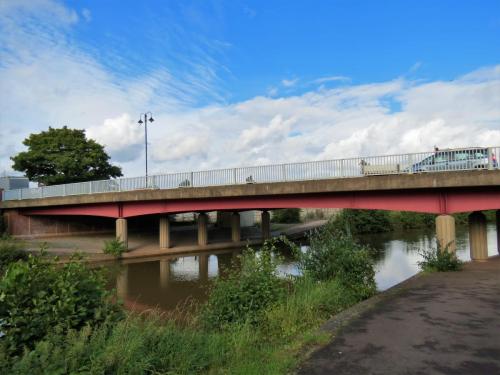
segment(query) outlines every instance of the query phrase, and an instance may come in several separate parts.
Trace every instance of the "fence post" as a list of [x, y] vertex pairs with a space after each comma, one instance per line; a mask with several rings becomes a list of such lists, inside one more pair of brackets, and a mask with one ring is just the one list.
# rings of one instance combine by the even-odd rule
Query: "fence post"
[[89, 181], [89, 194], [92, 194], [93, 190], [92, 192], [92, 181]]
[[414, 173], [413, 172], [413, 154], [408, 154], [408, 165], [409, 163], [408, 172], [410, 174]]
[[233, 184], [236, 185], [237, 183], [237, 169], [235, 168], [233, 168]]
[[286, 169], [286, 165], [284, 164], [282, 164], [282, 171], [283, 181], [287, 181]]
[[194, 182], [193, 178], [194, 176], [194, 172], [190, 172], [190, 178], [191, 186], [194, 187]]

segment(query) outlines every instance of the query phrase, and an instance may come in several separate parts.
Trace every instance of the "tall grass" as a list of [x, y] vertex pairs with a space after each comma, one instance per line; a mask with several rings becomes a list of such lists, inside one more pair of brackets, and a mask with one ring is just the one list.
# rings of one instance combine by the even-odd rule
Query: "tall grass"
[[[219, 279], [215, 284], [208, 301], [191, 319], [171, 320], [160, 314], [136, 315], [131, 313], [123, 320], [69, 330], [65, 327], [56, 327], [47, 335], [17, 357], [8, 357], [0, 342], [0, 373], [19, 374], [63, 374], [70, 373], [105, 374], [286, 374], [297, 365], [300, 358], [299, 354], [304, 345], [324, 342], [327, 337], [317, 331], [319, 326], [333, 315], [367, 297], [365, 280], [360, 288], [349, 285], [366, 279], [352, 276], [360, 271], [350, 263], [341, 264], [337, 262], [333, 269], [343, 271], [329, 273], [319, 278], [314, 276], [317, 263], [306, 264], [304, 276], [284, 280], [277, 278], [275, 257], [265, 249], [260, 253], [249, 251], [240, 258], [239, 273], [231, 273], [225, 280]], [[353, 243], [347, 237], [339, 238], [322, 234], [314, 239], [313, 251], [322, 254], [338, 255], [349, 251], [365, 254], [364, 249]], [[358, 264], [366, 258], [356, 257]]]

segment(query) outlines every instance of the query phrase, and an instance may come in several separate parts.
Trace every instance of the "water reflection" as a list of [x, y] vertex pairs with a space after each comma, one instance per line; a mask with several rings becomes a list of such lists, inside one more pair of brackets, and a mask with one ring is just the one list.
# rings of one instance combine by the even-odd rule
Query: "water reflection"
[[[191, 299], [201, 301], [206, 300], [206, 291], [211, 279], [226, 272], [231, 268], [233, 259], [240, 251], [221, 251], [216, 254], [201, 254], [175, 257], [171, 256], [159, 259], [126, 264], [122, 265], [115, 274], [114, 286], [120, 298], [124, 300], [127, 307], [139, 310], [157, 307], [166, 310], [174, 309], [179, 303], [183, 303]], [[375, 249], [376, 267], [376, 282], [379, 290], [384, 290], [410, 277], [418, 272], [418, 261], [422, 258], [418, 251], [425, 249], [436, 248], [434, 233], [429, 231], [407, 231], [363, 236], [359, 240]], [[457, 227], [457, 256], [463, 260], [470, 260], [467, 228]], [[281, 275], [298, 275], [299, 271], [296, 264], [290, 257], [286, 257], [278, 269]], [[488, 247], [490, 256], [497, 253], [496, 230], [494, 225], [488, 225]]]

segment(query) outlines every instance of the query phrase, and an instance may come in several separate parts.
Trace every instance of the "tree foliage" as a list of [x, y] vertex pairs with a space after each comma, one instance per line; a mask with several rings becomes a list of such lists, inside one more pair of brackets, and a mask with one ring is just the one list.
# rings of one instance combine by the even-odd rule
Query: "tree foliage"
[[30, 180], [49, 185], [106, 179], [122, 176], [121, 169], [108, 163], [110, 158], [102, 145], [91, 139], [87, 139], [84, 130], [70, 129], [66, 127], [55, 129], [49, 126], [49, 130], [36, 134], [32, 134], [22, 142], [28, 147], [27, 151], [22, 152], [11, 158], [13, 162], [13, 169], [24, 173]]

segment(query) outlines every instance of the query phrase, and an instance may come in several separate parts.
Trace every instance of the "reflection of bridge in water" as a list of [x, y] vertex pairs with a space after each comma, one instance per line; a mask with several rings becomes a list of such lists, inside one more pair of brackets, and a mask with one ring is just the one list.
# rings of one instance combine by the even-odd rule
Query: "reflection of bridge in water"
[[[218, 275], [222, 275], [229, 269], [234, 258], [240, 251], [231, 250], [206, 253], [190, 256], [175, 257], [170, 256], [153, 259], [129, 261], [124, 261], [116, 277], [116, 288], [118, 297], [123, 301], [128, 309], [142, 311], [158, 307], [164, 310], [171, 310], [181, 303], [193, 298], [197, 301], [203, 301], [209, 280]], [[161, 298], [162, 295], [168, 295], [168, 299]]]
[[[346, 208], [396, 210], [433, 213], [437, 214], [436, 230], [440, 243], [454, 251], [455, 225], [452, 213], [473, 211], [470, 217], [471, 258], [476, 259], [487, 258], [486, 221], [480, 210], [500, 210], [500, 173], [493, 159], [500, 147], [486, 148], [440, 151], [440, 159], [433, 157], [433, 153], [425, 153], [361, 158], [196, 172], [72, 184], [5, 192], [1, 206], [7, 218], [10, 234], [17, 236], [28, 236], [93, 232], [114, 227], [118, 238], [127, 243], [130, 221], [146, 222], [148, 218], [154, 221], [159, 233], [158, 253], [167, 253], [171, 247], [171, 216], [176, 213], [197, 212], [197, 242], [201, 249], [209, 244], [207, 212], [218, 211], [231, 230], [231, 241], [236, 245], [245, 245], [241, 239], [240, 212], [251, 210], [262, 210], [261, 221], [262, 238], [270, 238], [270, 210], [284, 208]], [[423, 160], [432, 160], [432, 167], [425, 173], [414, 173], [423, 169]]]

